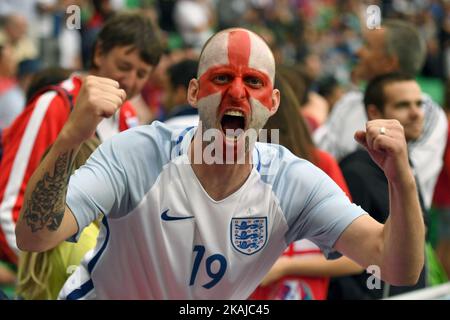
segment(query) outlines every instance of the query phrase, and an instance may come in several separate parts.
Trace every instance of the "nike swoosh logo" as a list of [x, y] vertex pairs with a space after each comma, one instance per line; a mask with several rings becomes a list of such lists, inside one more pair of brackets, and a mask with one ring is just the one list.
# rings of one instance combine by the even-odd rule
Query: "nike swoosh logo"
[[194, 216], [181, 217], [171, 216], [170, 216], [166, 213], [168, 213], [169, 209], [166, 209], [161, 215], [161, 219], [165, 221], [170, 221], [181, 220], [194, 218]]

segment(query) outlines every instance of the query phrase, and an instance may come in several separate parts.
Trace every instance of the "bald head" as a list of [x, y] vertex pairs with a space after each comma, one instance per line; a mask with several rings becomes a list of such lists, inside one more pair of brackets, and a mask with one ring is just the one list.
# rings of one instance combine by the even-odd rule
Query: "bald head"
[[245, 131], [250, 128], [260, 130], [269, 117], [276, 112], [279, 104], [279, 91], [273, 87], [275, 72], [275, 62], [272, 52], [264, 40], [254, 33], [245, 29], [235, 28], [221, 31], [208, 40], [203, 49], [199, 60], [198, 79], [191, 80], [188, 92], [188, 100], [191, 105], [198, 107], [200, 118], [205, 129], [218, 128], [224, 132], [228, 129], [240, 129]]
[[243, 66], [262, 71], [268, 76], [273, 84], [275, 73], [275, 62], [274, 57], [270, 49], [264, 40], [256, 34], [248, 30], [241, 28], [234, 28], [221, 31], [210, 38], [206, 43], [202, 51], [199, 62], [198, 79], [209, 69], [214, 66], [227, 65]]

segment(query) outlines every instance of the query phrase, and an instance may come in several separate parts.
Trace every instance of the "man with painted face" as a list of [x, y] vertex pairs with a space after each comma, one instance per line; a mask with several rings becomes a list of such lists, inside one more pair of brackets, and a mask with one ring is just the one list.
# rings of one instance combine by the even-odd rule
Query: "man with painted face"
[[[125, 97], [115, 81], [97, 77], [88, 77], [84, 83], [75, 109], [51, 150], [28, 184], [24, 209], [16, 229], [18, 247], [24, 250], [42, 251], [53, 247], [63, 240], [76, 240], [83, 229], [102, 212], [104, 217], [96, 248], [84, 260], [59, 293], [61, 299], [245, 299], [255, 288], [288, 244], [298, 239], [306, 238], [316, 243], [327, 256], [336, 249], [364, 266], [374, 264], [380, 266], [383, 279], [394, 284], [410, 284], [416, 282], [423, 264], [424, 228], [413, 175], [409, 169], [403, 129], [397, 121], [377, 120], [368, 123], [365, 131], [356, 132], [356, 139], [365, 146], [389, 178], [391, 201], [391, 214], [385, 225], [380, 224], [349, 200], [336, 184], [324, 173], [308, 162], [297, 158], [282, 146], [255, 142], [251, 139], [245, 144], [245, 133], [236, 134], [237, 129], [249, 132], [262, 128], [268, 117], [276, 112], [279, 104], [279, 91], [273, 88], [275, 70], [274, 58], [269, 48], [259, 36], [244, 29], [227, 29], [213, 36], [204, 47], [200, 58], [198, 78], [191, 80], [188, 93], [188, 102], [199, 109], [200, 121], [199, 126], [175, 132], [159, 122], [127, 131], [102, 144], [83, 167], [72, 176], [67, 187], [68, 170], [81, 142], [90, 136], [100, 120], [114, 113]], [[231, 164], [222, 163], [230, 151], [244, 146], [245, 161], [240, 157], [231, 157]], [[227, 155], [219, 154], [225, 145]]]

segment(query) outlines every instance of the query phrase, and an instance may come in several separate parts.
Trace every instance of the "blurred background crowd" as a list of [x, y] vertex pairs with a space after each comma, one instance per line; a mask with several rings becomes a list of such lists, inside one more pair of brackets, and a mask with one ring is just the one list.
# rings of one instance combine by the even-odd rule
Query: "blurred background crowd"
[[[54, 84], [68, 78], [71, 72], [89, 71], [96, 38], [105, 22], [119, 12], [130, 10], [138, 10], [145, 14], [159, 31], [163, 44], [164, 52], [140, 93], [129, 101], [136, 110], [138, 124], [148, 124], [155, 120], [170, 122], [181, 117], [195, 117], [182, 119], [180, 126], [197, 120], [197, 116], [186, 108], [186, 91], [189, 80], [196, 76], [198, 59], [202, 46], [213, 33], [226, 28], [240, 26], [252, 30], [264, 38], [274, 53], [278, 71], [289, 84], [288, 92], [294, 101], [293, 113], [299, 113], [302, 134], [289, 136], [293, 145], [306, 138], [305, 145], [313, 145], [311, 135], [327, 121], [335, 105], [346, 93], [363, 88], [365, 81], [371, 78], [355, 68], [364, 53], [366, 61], [377, 58], [367, 56], [368, 50], [376, 51], [365, 41], [364, 32], [371, 28], [377, 28], [377, 22], [391, 18], [410, 22], [425, 41], [426, 57], [415, 79], [424, 93], [445, 110], [449, 110], [450, 50], [450, 0], [0, 0], [0, 130], [9, 127], [38, 91], [36, 85]], [[450, 241], [437, 252], [444, 268], [441, 283], [450, 275]], [[16, 283], [16, 275], [1, 270], [17, 270], [13, 263], [3, 267], [0, 259], [0, 283]], [[448, 193], [449, 177], [444, 176], [448, 184], [440, 187], [446, 207], [446, 227], [450, 227], [450, 201]], [[436, 220], [430, 219], [428, 241], [434, 246], [438, 241]], [[292, 113], [284, 117], [280, 112], [275, 128], [283, 128], [285, 123], [295, 127]], [[432, 209], [431, 200], [440, 166], [435, 170], [425, 206]], [[447, 144], [443, 171], [450, 168], [450, 156]], [[380, 16], [368, 11], [370, 4], [379, 9]], [[308, 160], [307, 155], [300, 150], [298, 154]], [[342, 157], [331, 151], [339, 162]], [[442, 140], [441, 153], [446, 145]], [[431, 216], [439, 214], [431, 209]], [[446, 239], [450, 238], [448, 229]]]
[[[195, 59], [201, 47], [213, 32], [232, 26], [242, 26], [253, 30], [265, 38], [274, 52], [277, 63], [289, 66], [298, 66], [304, 70], [313, 90], [326, 98], [321, 108], [329, 110], [342, 93], [354, 83], [358, 75], [351, 72], [357, 58], [358, 50], [362, 44], [361, 31], [367, 24], [367, 5], [378, 5], [384, 18], [399, 18], [412, 21], [427, 42], [427, 57], [420, 76], [424, 77], [425, 89], [438, 103], [443, 103], [443, 84], [450, 74], [450, 1], [440, 0], [407, 1], [403, 0], [370, 1], [352, 0], [173, 0], [31, 0], [25, 1], [3, 0], [0, 4], [0, 45], [10, 44], [11, 56], [6, 62], [7, 57], [2, 57], [4, 68], [2, 78], [10, 74], [16, 78], [18, 86], [14, 96], [20, 96], [23, 105], [27, 88], [32, 74], [46, 67], [58, 67], [75, 70], [88, 69], [95, 36], [106, 20], [117, 12], [136, 8], [142, 10], [159, 26], [166, 45], [166, 52], [158, 68], [141, 94], [144, 103], [149, 110], [138, 107], [139, 115], [143, 122], [164, 117], [164, 91], [167, 84], [167, 67], [187, 57]], [[68, 21], [79, 22], [80, 29], [67, 28]], [[1, 116], [1, 128], [11, 121], [10, 117]], [[72, 4], [78, 6], [79, 11], [68, 10]], [[72, 20], [74, 15], [79, 13], [79, 21]]]

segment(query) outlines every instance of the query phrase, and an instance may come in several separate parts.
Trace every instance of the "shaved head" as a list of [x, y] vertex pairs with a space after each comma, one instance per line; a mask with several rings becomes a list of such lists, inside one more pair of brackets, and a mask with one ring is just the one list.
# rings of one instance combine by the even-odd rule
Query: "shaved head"
[[259, 132], [263, 127], [269, 117], [275, 112], [279, 104], [279, 91], [274, 89], [275, 63], [274, 57], [269, 47], [261, 37], [251, 31], [241, 28], [225, 29], [216, 34], [208, 40], [203, 49], [200, 58], [197, 79], [191, 80], [191, 104], [198, 107], [199, 113], [204, 129], [214, 128], [221, 129], [225, 136], [227, 130], [243, 130], [254, 129]]
[[198, 79], [211, 67], [218, 64], [226, 65], [241, 60], [240, 62], [252, 68], [259, 69], [267, 74], [273, 83], [275, 74], [275, 62], [273, 54], [266, 42], [258, 35], [251, 31], [241, 28], [232, 28], [221, 31], [213, 36], [206, 42], [201, 53], [199, 62]]

